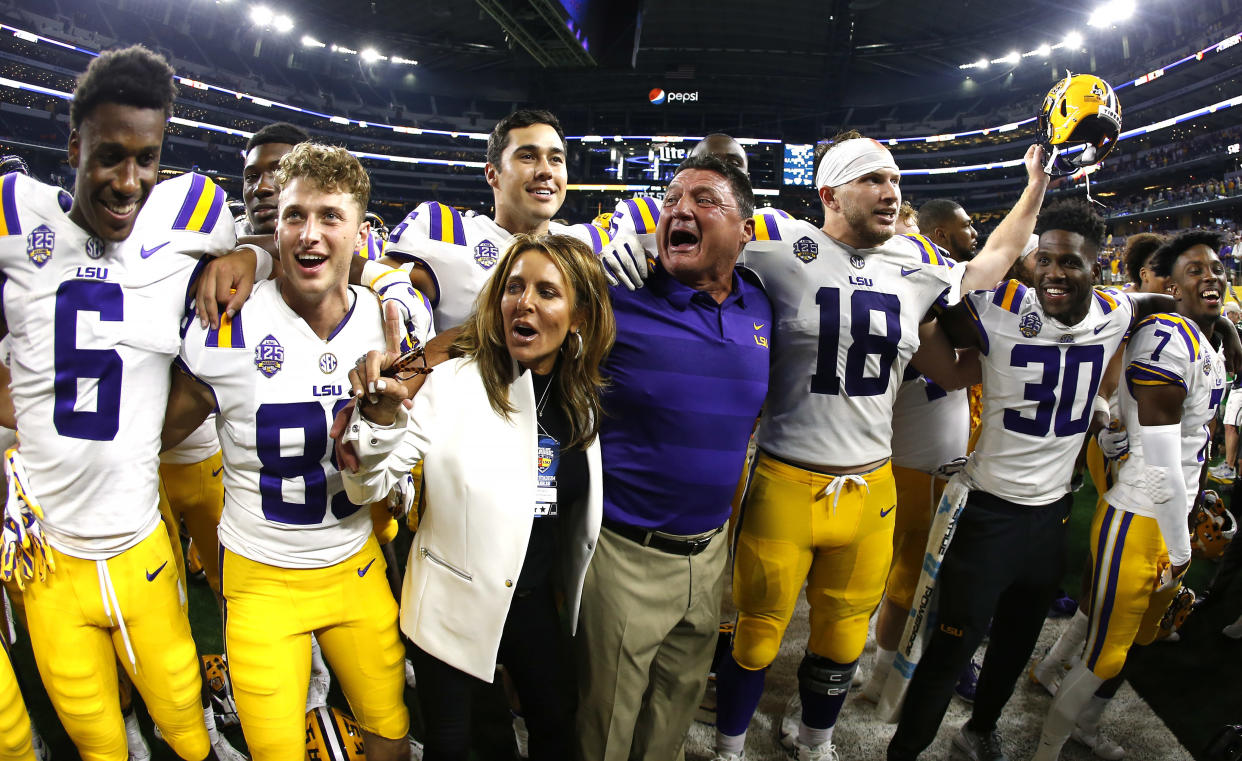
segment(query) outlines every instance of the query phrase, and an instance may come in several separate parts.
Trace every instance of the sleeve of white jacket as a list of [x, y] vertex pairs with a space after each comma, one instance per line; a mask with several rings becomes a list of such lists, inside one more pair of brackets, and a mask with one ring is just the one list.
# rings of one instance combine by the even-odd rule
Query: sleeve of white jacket
[[395, 484], [407, 474], [429, 449], [430, 443], [428, 432], [432, 427], [432, 384], [428, 381], [415, 397], [413, 410], [399, 408], [392, 426], [379, 426], [365, 419], [356, 405], [344, 437], [354, 445], [359, 461], [358, 472], [342, 471], [343, 484], [347, 495], [353, 504], [366, 504], [385, 499]]
[[1181, 439], [1181, 425], [1174, 424], [1158, 426], [1140, 426], [1140, 432], [1145, 470], [1144, 479], [1157, 513], [1157, 521], [1168, 549], [1169, 560], [1172, 565], [1178, 566], [1191, 561], [1191, 551], [1187, 518], [1190, 506], [1190, 499], [1184, 481], [1180, 459]]

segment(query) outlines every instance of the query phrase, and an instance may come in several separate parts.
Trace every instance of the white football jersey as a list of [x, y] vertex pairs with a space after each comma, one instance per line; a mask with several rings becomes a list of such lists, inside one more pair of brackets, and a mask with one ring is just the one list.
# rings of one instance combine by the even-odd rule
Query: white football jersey
[[220, 450], [219, 438], [216, 429], [215, 418], [214, 414], [209, 416], [201, 425], [176, 447], [161, 453], [159, 461], [163, 464], [175, 464], [182, 465], [199, 463], [211, 457]]
[[1214, 417], [1226, 387], [1225, 365], [1221, 352], [1214, 349], [1194, 322], [1180, 315], [1162, 313], [1146, 317], [1136, 325], [1126, 348], [1124, 382], [1119, 387], [1123, 419], [1129, 435], [1130, 455], [1121, 465], [1118, 483], [1104, 495], [1110, 504], [1133, 513], [1157, 518], [1151, 500], [1143, 486], [1144, 460], [1137, 404], [1131, 390], [1136, 386], [1175, 384], [1186, 390], [1181, 422], [1181, 462], [1188, 512], [1199, 490], [1199, 480], [1210, 435], [1208, 426]]
[[931, 474], [948, 462], [966, 455], [970, 431], [970, 415], [968, 395], [965, 388], [947, 392], [924, 376], [913, 372], [914, 377], [901, 383], [893, 408], [893, 420], [892, 461], [894, 465]]
[[1093, 413], [1093, 404], [1104, 369], [1127, 335], [1134, 312], [1126, 294], [1093, 291], [1087, 316], [1077, 324], [1069, 327], [1044, 314], [1036, 292], [1011, 279], [994, 290], [969, 292], [964, 301], [980, 335], [982, 347], [983, 383], [981, 432], [967, 471], [978, 488], [1017, 504], [1040, 506], [1054, 502], [1069, 491], [1073, 468]]
[[203, 330], [195, 321], [184, 339], [181, 360], [190, 373], [211, 388], [217, 401], [217, 425], [223, 454], [225, 503], [218, 534], [224, 547], [253, 561], [286, 568], [321, 568], [343, 561], [361, 548], [372, 531], [369, 511], [351, 503], [344, 493], [328, 431], [335, 415], [350, 399], [348, 373], [359, 355], [384, 346], [383, 322], [377, 298], [365, 288], [350, 286], [354, 305], [328, 341], [319, 338], [281, 297], [277, 281], [263, 281], [233, 319], [222, 322], [219, 330]]
[[171, 363], [179, 348], [181, 324], [193, 302], [190, 287], [205, 252], [221, 253], [236, 241], [223, 190], [203, 175], [185, 174], [156, 185], [139, 214], [128, 240], [108, 244], [75, 224], [66, 214], [72, 200], [65, 191], [13, 173], [0, 181], [0, 266], [8, 280], [3, 297], [10, 335], [12, 389], [31, 490], [41, 501], [47, 518], [42, 523], [52, 545], [69, 555], [90, 559], [109, 558], [138, 543], [158, 522], [157, 466]]
[[[383, 251], [384, 255], [399, 261], [416, 263], [426, 268], [439, 293], [432, 304], [436, 333], [462, 324], [473, 310], [476, 298], [514, 236], [489, 217], [468, 213], [464, 215], [449, 205], [436, 202], [425, 202], [417, 207], [392, 230]], [[590, 224], [563, 225], [554, 222], [549, 225], [548, 233], [569, 235], [586, 243], [597, 254], [610, 240], [609, 232]]]
[[877, 248], [857, 250], [841, 243], [807, 222], [773, 216], [745, 249], [738, 262], [757, 273], [772, 303], [775, 322], [769, 392], [758, 432], [758, 446], [779, 457], [818, 466], [851, 467], [891, 457], [893, 406], [907, 364], [919, 345], [918, 324], [943, 294], [948, 304], [957, 302], [964, 269], [939, 254], [934, 245], [920, 236], [896, 236]]

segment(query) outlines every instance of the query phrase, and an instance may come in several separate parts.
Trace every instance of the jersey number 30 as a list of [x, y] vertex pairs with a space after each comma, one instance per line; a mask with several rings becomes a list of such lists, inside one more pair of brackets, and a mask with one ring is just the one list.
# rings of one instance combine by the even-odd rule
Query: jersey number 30
[[[1043, 370], [1040, 382], [1025, 384], [1024, 400], [1037, 403], [1033, 417], [1027, 417], [1014, 408], [1004, 409], [1003, 424], [1007, 430], [1043, 438], [1051, 430], [1056, 437], [1078, 435], [1088, 430], [1093, 408], [1093, 400], [1098, 388], [1104, 364], [1104, 349], [1103, 345], [1064, 346], [1064, 353], [1061, 346], [1018, 344], [1012, 349], [1010, 365], [1016, 368], [1042, 364]], [[1083, 412], [1077, 417], [1073, 416], [1083, 365], [1089, 366], [1090, 377], [1085, 398]]]

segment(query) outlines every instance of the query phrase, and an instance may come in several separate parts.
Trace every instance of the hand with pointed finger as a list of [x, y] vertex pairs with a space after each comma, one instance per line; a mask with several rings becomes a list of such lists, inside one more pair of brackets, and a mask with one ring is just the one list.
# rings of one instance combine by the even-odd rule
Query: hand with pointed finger
[[[403, 405], [410, 407], [410, 394], [401, 381], [390, 369], [404, 357], [401, 351], [402, 342], [407, 334], [403, 315], [395, 302], [391, 301], [384, 304], [384, 321], [385, 347], [383, 351], [372, 350], [359, 359], [355, 367], [349, 374], [351, 392], [357, 401], [362, 415], [374, 423], [387, 426], [393, 423], [399, 408]], [[420, 352], [420, 347], [411, 352]]]
[[599, 258], [604, 270], [606, 278], [611, 285], [622, 285], [632, 291], [642, 287], [650, 272], [646, 253], [639, 238], [631, 233], [624, 233], [619, 235], [600, 251]]

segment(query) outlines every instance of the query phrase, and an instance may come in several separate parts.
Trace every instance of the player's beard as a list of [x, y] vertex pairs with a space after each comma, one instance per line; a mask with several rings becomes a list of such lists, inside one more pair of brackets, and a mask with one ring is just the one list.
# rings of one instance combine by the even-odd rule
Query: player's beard
[[875, 223], [872, 213], [856, 207], [845, 207], [843, 211], [845, 219], [851, 229], [863, 244], [860, 248], [872, 248], [883, 244], [893, 236], [893, 232], [889, 230], [878, 230], [873, 227]]

